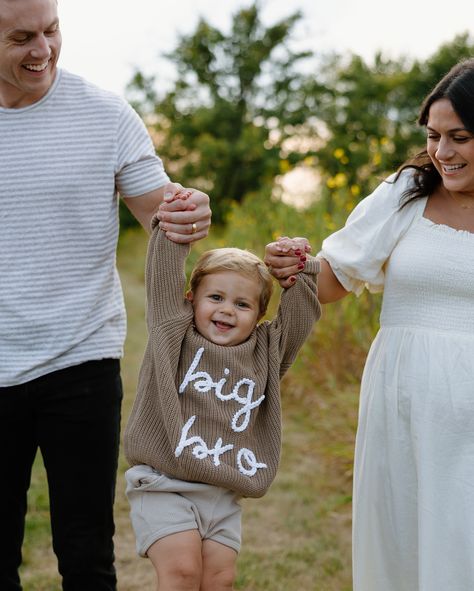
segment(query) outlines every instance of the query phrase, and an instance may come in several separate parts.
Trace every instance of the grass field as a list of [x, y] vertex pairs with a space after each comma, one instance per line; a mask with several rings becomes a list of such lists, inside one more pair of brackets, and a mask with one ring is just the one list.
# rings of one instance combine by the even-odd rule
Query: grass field
[[[238, 561], [237, 589], [247, 591], [351, 591], [350, 543], [352, 462], [358, 400], [358, 387], [365, 351], [342, 341], [333, 342], [323, 316], [282, 384], [282, 395], [284, 418], [283, 449], [281, 469], [268, 494], [261, 499], [244, 500], [243, 523], [243, 548]], [[133, 399], [138, 370], [145, 342], [143, 268], [146, 244], [144, 234], [129, 233], [122, 238], [119, 253], [119, 266], [125, 293], [128, 315], [128, 334], [122, 370], [125, 393], [123, 420], [127, 419]], [[22, 574], [25, 591], [60, 591], [60, 585], [50, 539], [47, 492], [41, 458], [37, 458], [29, 498], [29, 507]], [[139, 591], [155, 589], [154, 572], [148, 561], [137, 556], [125, 498], [123, 473], [127, 466], [121, 455], [116, 499], [116, 553], [120, 591]]]

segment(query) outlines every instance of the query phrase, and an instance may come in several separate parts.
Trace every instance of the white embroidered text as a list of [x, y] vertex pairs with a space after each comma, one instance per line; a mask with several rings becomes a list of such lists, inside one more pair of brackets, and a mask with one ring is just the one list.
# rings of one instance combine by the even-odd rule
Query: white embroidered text
[[[263, 395], [255, 400], [253, 398], [255, 383], [252, 379], [244, 378], [240, 379], [234, 386], [230, 393], [226, 394], [222, 391], [224, 386], [227, 382], [227, 378], [223, 377], [216, 383], [206, 371], [196, 371], [205, 349], [201, 346], [198, 350], [179, 388], [179, 393], [183, 393], [187, 385], [194, 381], [193, 386], [195, 390], [201, 393], [206, 393], [213, 390], [216, 397], [223, 402], [233, 400], [240, 404], [242, 408], [234, 414], [231, 423], [232, 429], [236, 432], [242, 432], [248, 427], [253, 409], [259, 406], [266, 396]], [[227, 368], [224, 371], [224, 376], [228, 376], [230, 372]]]
[[[222, 445], [222, 438], [217, 438], [214, 448], [209, 448], [205, 441], [200, 436], [192, 436], [188, 438], [188, 434], [196, 419], [194, 414], [186, 423], [182, 429], [180, 441], [175, 451], [175, 456], [179, 457], [187, 446], [193, 446], [192, 453], [197, 459], [204, 459], [212, 456], [215, 467], [220, 465], [220, 456], [234, 448], [233, 444]], [[257, 461], [255, 454], [250, 450], [246, 448], [242, 448], [237, 455], [237, 464], [240, 472], [248, 476], [254, 476], [258, 469], [267, 468], [267, 465]], [[246, 464], [244, 467], [243, 460]]]

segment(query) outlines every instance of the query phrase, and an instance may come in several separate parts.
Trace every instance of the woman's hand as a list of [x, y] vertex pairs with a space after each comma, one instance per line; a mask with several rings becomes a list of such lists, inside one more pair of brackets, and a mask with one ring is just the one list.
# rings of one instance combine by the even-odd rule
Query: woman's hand
[[267, 244], [265, 251], [264, 261], [272, 275], [277, 279], [282, 288], [289, 288], [296, 282], [296, 275], [304, 269], [306, 258], [306, 254], [311, 251], [311, 247], [307, 239], [303, 237], [297, 237], [293, 238], [285, 237], [279, 237], [277, 241]]

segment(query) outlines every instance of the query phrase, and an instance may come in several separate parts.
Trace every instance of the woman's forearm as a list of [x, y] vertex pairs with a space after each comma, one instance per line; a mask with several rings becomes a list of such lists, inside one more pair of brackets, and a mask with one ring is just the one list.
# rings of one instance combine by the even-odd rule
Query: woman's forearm
[[329, 263], [324, 258], [319, 258], [321, 265], [321, 270], [318, 276], [317, 284], [318, 286], [318, 300], [323, 304], [333, 302], [341, 299], [349, 293], [341, 284], [334, 273]]

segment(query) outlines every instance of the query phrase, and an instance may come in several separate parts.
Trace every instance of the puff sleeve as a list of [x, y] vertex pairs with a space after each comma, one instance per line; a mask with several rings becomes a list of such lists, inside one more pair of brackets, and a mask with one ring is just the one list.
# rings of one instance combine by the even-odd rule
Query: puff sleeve
[[324, 240], [319, 256], [327, 260], [336, 276], [345, 289], [359, 296], [365, 287], [373, 293], [382, 291], [384, 284], [384, 266], [394, 248], [413, 222], [422, 215], [426, 202], [426, 198], [415, 199], [402, 208], [400, 207], [403, 194], [413, 181], [413, 171], [405, 170], [396, 181], [393, 175], [381, 183], [374, 192], [360, 202], [351, 213], [344, 227]]

